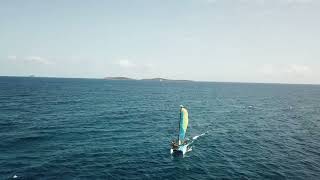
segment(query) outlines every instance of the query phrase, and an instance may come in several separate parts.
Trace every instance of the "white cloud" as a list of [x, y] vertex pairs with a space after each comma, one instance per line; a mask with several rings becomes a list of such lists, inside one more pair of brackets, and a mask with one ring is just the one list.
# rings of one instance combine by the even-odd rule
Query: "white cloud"
[[119, 75], [119, 72], [121, 76], [128, 76], [138, 78], [149, 78], [154, 76], [155, 75], [156, 75], [157, 70], [155, 64], [154, 64], [149, 61], [144, 60], [139, 61], [135, 61], [126, 59], [119, 59], [121, 60], [114, 61], [114, 66], [115, 64], [118, 68], [117, 72]]
[[[251, 3], [256, 3], [261, 4], [268, 3], [272, 2], [270, 3], [281, 3], [296, 4], [311, 3], [315, 0], [235, 0], [232, 2], [237, 2], [246, 4]], [[207, 3], [212, 4], [220, 2], [225, 2], [225, 0], [206, 0]]]
[[275, 72], [275, 68], [274, 65], [270, 64], [264, 64], [264, 66], [263, 64], [259, 70], [260, 72], [266, 75], [270, 75], [274, 73]]
[[127, 68], [132, 68], [137, 66], [137, 65], [130, 61], [126, 59], [121, 59], [123, 60], [119, 60], [117, 63], [120, 67]]
[[136, 63], [132, 61], [130, 61], [127, 59], [123, 59], [118, 61], [114, 64], [116, 64], [122, 68], [135, 70], [142, 71], [150, 71], [148, 70], [154, 69], [155, 65], [151, 63], [147, 62], [142, 64], [143, 63]]
[[286, 2], [291, 3], [310, 3], [314, 0], [285, 0]]
[[16, 60], [17, 58], [17, 56], [13, 55], [9, 55], [7, 58], [11, 60]]
[[265, 64], [259, 67], [255, 73], [256, 73], [257, 77], [259, 77], [261, 82], [270, 82], [289, 83], [315, 83], [315, 82], [319, 83], [318, 78], [320, 74], [315, 71], [317, 65], [312, 66], [304, 64], [282, 64], [278, 63], [280, 64]]
[[207, 2], [211, 4], [212, 3], [216, 3], [218, 1], [216, 0], [207, 0]]
[[148, 63], [144, 66], [147, 68], [151, 68], [149, 69], [154, 68], [154, 64], [150, 63]]
[[296, 64], [290, 64], [292, 65], [288, 65], [285, 70], [286, 73], [298, 75], [307, 75], [311, 73], [311, 68], [309, 66]]
[[25, 58], [25, 61], [39, 64], [43, 64], [48, 65], [53, 64], [52, 62], [45, 58], [37, 56], [29, 56]]
[[11, 60], [15, 60], [16, 63], [21, 62], [31, 63], [40, 64], [49, 65], [54, 63], [46, 58], [41, 57], [37, 56], [29, 56], [20, 58], [15, 55], [10, 55], [6, 57], [8, 58], [6, 59]]
[[312, 69], [309, 66], [301, 64], [284, 64], [280, 65], [270, 64], [265, 64], [258, 68], [259, 72], [265, 75], [289, 75], [302, 76], [309, 75], [312, 73]]

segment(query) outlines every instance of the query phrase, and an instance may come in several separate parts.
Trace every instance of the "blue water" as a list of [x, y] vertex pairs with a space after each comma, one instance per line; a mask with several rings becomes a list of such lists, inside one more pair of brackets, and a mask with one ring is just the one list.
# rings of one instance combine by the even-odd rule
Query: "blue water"
[[[178, 82], [111, 81], [88, 79], [30, 78], [0, 77], [0, 179], [11, 179], [15, 174], [18, 179], [186, 179], [320, 179], [320, 86], [310, 85], [250, 84], [228, 83]], [[188, 107], [190, 120], [187, 136], [193, 138], [205, 133], [194, 141], [192, 151], [187, 153], [185, 157], [171, 157], [169, 150], [170, 141], [177, 136], [177, 131], [180, 103]]]

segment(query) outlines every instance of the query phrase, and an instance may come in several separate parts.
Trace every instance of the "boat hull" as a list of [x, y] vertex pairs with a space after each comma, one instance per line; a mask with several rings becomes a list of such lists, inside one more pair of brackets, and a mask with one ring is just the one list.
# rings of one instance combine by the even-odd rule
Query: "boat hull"
[[170, 154], [178, 153], [182, 153], [183, 155], [187, 152], [188, 148], [188, 145], [181, 145], [176, 148], [175, 149], [171, 148], [170, 152], [172, 153]]

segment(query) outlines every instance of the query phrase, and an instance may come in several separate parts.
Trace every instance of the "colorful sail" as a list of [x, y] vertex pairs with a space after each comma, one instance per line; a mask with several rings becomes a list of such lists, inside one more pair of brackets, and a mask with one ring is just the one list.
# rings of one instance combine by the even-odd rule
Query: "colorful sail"
[[179, 144], [180, 146], [181, 142], [183, 142], [185, 138], [186, 132], [188, 125], [188, 112], [186, 108], [185, 107], [181, 107], [180, 112], [180, 117], [179, 132]]

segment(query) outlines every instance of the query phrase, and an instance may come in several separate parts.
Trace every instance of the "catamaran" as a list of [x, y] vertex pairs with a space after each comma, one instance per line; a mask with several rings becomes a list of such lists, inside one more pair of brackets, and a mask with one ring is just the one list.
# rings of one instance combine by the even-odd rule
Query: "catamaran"
[[188, 125], [188, 112], [186, 108], [182, 105], [180, 107], [180, 111], [179, 128], [179, 133], [178, 138], [177, 140], [173, 140], [171, 144], [171, 151], [170, 149], [171, 154], [176, 153], [182, 153], [183, 155], [191, 148], [188, 146], [188, 142], [185, 137], [186, 137], [186, 132]]

